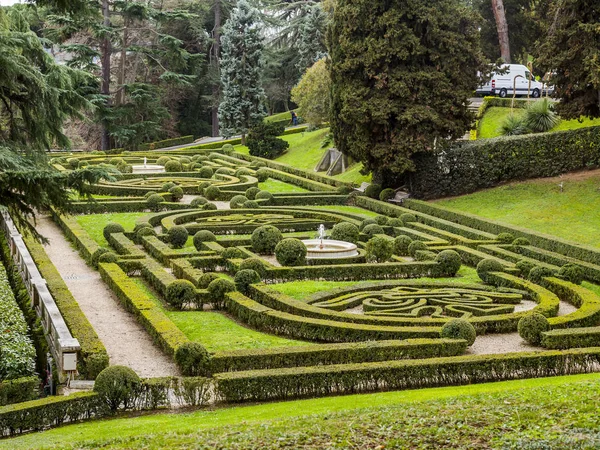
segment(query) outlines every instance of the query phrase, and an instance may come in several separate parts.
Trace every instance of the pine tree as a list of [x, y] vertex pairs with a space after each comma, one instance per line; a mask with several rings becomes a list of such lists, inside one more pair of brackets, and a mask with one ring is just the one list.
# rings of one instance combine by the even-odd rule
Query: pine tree
[[301, 73], [302, 73], [316, 62], [326, 56], [325, 38], [327, 21], [327, 17], [320, 4], [316, 4], [308, 7], [308, 11], [303, 20], [300, 30], [300, 34], [298, 44], [298, 48], [299, 58], [297, 66]]
[[330, 48], [332, 89], [332, 114], [330, 122], [338, 149], [364, 164], [365, 168], [373, 172], [376, 182], [386, 184], [391, 182], [390, 174], [401, 174], [415, 169], [411, 156], [416, 153], [432, 151], [446, 141], [462, 137], [471, 126], [474, 118], [467, 108], [467, 101], [478, 85], [478, 70], [484, 72], [486, 65], [480, 50], [477, 15], [461, 0], [408, 0], [400, 2], [374, 2], [370, 0], [338, 0], [328, 38]]
[[246, 0], [240, 0], [232, 12], [231, 16], [223, 28], [222, 43], [221, 73], [222, 91], [222, 101], [219, 106], [219, 119], [223, 136], [227, 137], [237, 134], [242, 134], [242, 143], [245, 143], [245, 136], [251, 127], [261, 121], [265, 114], [263, 102], [265, 96], [261, 83], [261, 78], [263, 39], [260, 34], [259, 14], [257, 10], [249, 5]]

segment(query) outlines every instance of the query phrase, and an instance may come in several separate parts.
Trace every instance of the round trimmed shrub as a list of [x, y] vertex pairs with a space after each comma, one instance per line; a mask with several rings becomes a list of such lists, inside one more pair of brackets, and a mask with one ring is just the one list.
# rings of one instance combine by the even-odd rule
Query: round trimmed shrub
[[216, 200], [220, 197], [221, 193], [221, 191], [219, 187], [212, 185], [203, 190], [205, 195], [208, 200]]
[[68, 164], [70, 169], [74, 170], [78, 169], [80, 165], [80, 161], [78, 159], [74, 158], [70, 158], [69, 160], [68, 158]]
[[214, 172], [212, 168], [204, 166], [200, 169], [199, 174], [201, 178], [205, 178], [210, 179], [214, 174]]
[[292, 238], [287, 238], [280, 241], [275, 248], [275, 253], [277, 261], [284, 266], [300, 266], [306, 264], [306, 260], [307, 248], [300, 240]]
[[223, 250], [220, 255], [223, 259], [232, 259], [243, 258], [243, 254], [244, 255], [242, 251], [236, 247], [228, 247]]
[[379, 199], [379, 196], [382, 190], [382, 189], [381, 185], [377, 184], [371, 184], [365, 189], [365, 194], [369, 197], [373, 199]]
[[187, 242], [188, 236], [188, 231], [184, 226], [176, 225], [169, 229], [167, 234], [168, 240], [174, 248], [183, 248]]
[[122, 225], [118, 223], [112, 222], [106, 225], [103, 230], [103, 235], [104, 237], [108, 242], [110, 234], [115, 233], [123, 233], [124, 229]]
[[169, 191], [172, 197], [172, 201], [176, 202], [182, 199], [184, 194], [183, 189], [179, 186], [175, 186], [169, 189]]
[[476, 269], [478, 275], [481, 280], [487, 283], [490, 283], [490, 279], [488, 276], [489, 272], [504, 272], [504, 266], [498, 261], [494, 259], [487, 258], [480, 261], [477, 266]]
[[[133, 170], [132, 165], [126, 164], [127, 163], [122, 163], [116, 166], [117, 170], [123, 174], [130, 173], [132, 173]], [[84, 163], [82, 161], [81, 165], [82, 167]], [[85, 163], [86, 165], [88, 164], [86, 163]]]
[[358, 227], [352, 223], [346, 222], [342, 222], [334, 225], [332, 229], [330, 237], [336, 240], [344, 241], [356, 244], [358, 241], [360, 232]]
[[231, 168], [225, 167], [220, 167], [214, 172], [217, 174], [228, 175], [232, 176], [235, 175], [235, 170]]
[[498, 234], [497, 239], [500, 243], [505, 244], [511, 244], [515, 239], [513, 235], [510, 233], [505, 232]]
[[267, 181], [270, 175], [270, 173], [268, 169], [264, 168], [261, 168], [256, 171], [255, 175], [259, 182], [263, 182]]
[[[123, 158], [119, 157], [114, 157], [109, 160], [109, 164], [115, 166], [125, 163], [125, 161]], [[71, 161], [70, 159], [69, 162]]]
[[367, 235], [371, 237], [378, 234], [384, 234], [384, 230], [383, 229], [380, 225], [376, 224], [369, 224], [363, 228], [362, 232]]
[[554, 272], [550, 269], [545, 267], [539, 266], [534, 266], [530, 271], [528, 277], [529, 280], [539, 285], [545, 277], [550, 277], [554, 276]]
[[167, 286], [165, 298], [168, 304], [176, 308], [181, 309], [186, 304], [196, 304], [196, 290], [193, 284], [187, 280], [175, 280]]
[[171, 158], [167, 156], [162, 156], [157, 159], [156, 164], [159, 165], [164, 166], [167, 162], [171, 160]]
[[414, 257], [416, 252], [419, 251], [424, 251], [429, 250], [427, 246], [424, 242], [416, 240], [411, 242], [408, 246], [408, 254], [412, 257]]
[[559, 273], [560, 277], [572, 283], [577, 284], [581, 284], [584, 278], [584, 273], [582, 269], [578, 266], [574, 264], [566, 264], [560, 268]]
[[418, 221], [417, 220], [416, 216], [410, 213], [402, 213], [404, 214], [400, 215], [400, 218], [404, 224], [407, 223], [414, 222]]
[[405, 235], [398, 235], [394, 240], [394, 254], [401, 256], [406, 256], [410, 255], [409, 251], [409, 247], [413, 240], [409, 236]]
[[258, 273], [261, 278], [266, 275], [266, 268], [262, 261], [258, 258], [249, 258], [240, 263], [239, 270], [252, 270]]
[[172, 188], [177, 186], [177, 184], [173, 182], [166, 182], [161, 186], [160, 191], [164, 193], [169, 191]]
[[376, 223], [381, 226], [385, 226], [388, 222], [388, 217], [381, 215], [379, 215], [375, 217], [375, 219]]
[[182, 164], [189, 164], [193, 161], [188, 157], [186, 157], [184, 156], [179, 158], [179, 162]]
[[454, 277], [459, 270], [462, 263], [460, 255], [456, 251], [452, 250], [444, 250], [436, 256], [435, 260], [440, 266], [444, 275]]
[[146, 203], [149, 209], [153, 211], [158, 211], [162, 208], [161, 204], [164, 202], [164, 198], [161, 195], [157, 194], [153, 194], [146, 199]]
[[153, 227], [141, 227], [136, 233], [136, 238], [140, 241], [142, 237], [151, 235], [156, 236], [157, 234]]
[[198, 193], [202, 195], [205, 193], [205, 189], [212, 185], [211, 184], [209, 181], [202, 181], [204, 182], [200, 182], [198, 186]]
[[103, 253], [98, 259], [98, 263], [116, 263], [118, 259], [118, 255], [113, 252], [108, 251], [110, 252]]
[[195, 198], [190, 202], [190, 206], [193, 208], [199, 208], [208, 203], [208, 200], [204, 197], [200, 196]]
[[146, 200], [152, 195], [158, 194], [157, 193], [157, 191], [149, 191], [145, 193], [144, 197]]
[[433, 261], [435, 260], [437, 255], [433, 252], [428, 250], [419, 250], [415, 252], [414, 259], [417, 261]]
[[375, 236], [368, 241], [366, 245], [366, 255], [367, 261], [380, 263], [388, 261], [391, 257], [393, 253], [393, 246], [392, 241], [381, 236]]
[[[84, 168], [89, 166], [89, 162], [85, 161], [81, 161], [79, 165], [80, 168]], [[131, 167], [130, 165], [129, 167]], [[131, 173], [130, 171], [129, 173]]]
[[197, 250], [201, 250], [203, 241], [204, 242], [214, 242], [217, 240], [215, 235], [210, 231], [206, 230], [200, 230], [194, 235], [193, 239], [193, 243], [195, 247]]
[[221, 150], [225, 153], [229, 153], [233, 151], [234, 149], [233, 145], [231, 144], [224, 144], [221, 148]]
[[281, 231], [276, 227], [269, 225], [265, 225], [255, 229], [251, 237], [252, 249], [259, 254], [273, 254], [278, 243], [283, 239]]
[[542, 338], [542, 333], [550, 329], [549, 323], [547, 318], [541, 314], [537, 313], [530, 313], [521, 318], [518, 323], [518, 332], [521, 338], [533, 345], [540, 345]]
[[100, 256], [111, 251], [107, 248], [103, 247], [100, 247], [96, 250], [95, 250], [91, 257], [91, 262], [93, 267], [97, 268]]
[[253, 161], [251, 165], [249, 167], [254, 169], [258, 169], [264, 167], [266, 167], [266, 165], [264, 162], [260, 161]]
[[258, 194], [261, 190], [257, 187], [249, 187], [245, 192], [245, 196], [250, 200], [255, 200], [256, 194]]
[[212, 281], [213, 281], [220, 278], [218, 274], [213, 272], [206, 272], [201, 275], [198, 279], [198, 287], [202, 289], [206, 289]]
[[235, 195], [230, 201], [230, 208], [233, 209], [238, 209], [242, 208], [243, 204], [249, 199], [246, 196], [242, 195]]
[[133, 230], [134, 233], [137, 233], [138, 230], [142, 228], [152, 228], [152, 225], [148, 222], [138, 222], [140, 223], [136, 223]]
[[234, 279], [235, 285], [238, 291], [244, 294], [248, 294], [248, 289], [251, 284], [257, 283], [261, 281], [260, 275], [255, 271], [251, 269], [243, 269], [238, 271], [235, 275]]
[[379, 200], [382, 201], [386, 202], [391, 199], [395, 197], [396, 193], [394, 189], [388, 188], [386, 188], [381, 191], [379, 195]]
[[404, 225], [404, 224], [401, 219], [397, 218], [390, 218], [388, 221], [387, 225], [391, 227], [403, 227]]
[[204, 211], [205, 210], [216, 210], [218, 209], [216, 205], [213, 203], [209, 203], [211, 202], [207, 203], [203, 206]]
[[165, 171], [166, 172], [182, 172], [182, 166], [180, 162], [174, 160], [170, 160], [164, 165]]
[[440, 338], [453, 339], [462, 339], [466, 340], [468, 346], [472, 346], [476, 338], [476, 331], [474, 327], [471, 323], [463, 319], [457, 318], [449, 321], [442, 326], [440, 333]]
[[366, 226], [373, 224], [377, 224], [377, 223], [375, 219], [364, 219], [361, 223], [359, 227], [360, 231], [363, 231]]
[[235, 291], [235, 284], [230, 281], [223, 278], [219, 278], [212, 281], [207, 287], [210, 298], [214, 308], [219, 309], [224, 306], [225, 297], [228, 292]]
[[527, 246], [531, 245], [530, 241], [528, 239], [521, 237], [516, 239], [512, 242], [513, 247], [514, 246]]
[[519, 271], [521, 276], [528, 279], [530, 271], [535, 267], [535, 264], [529, 261], [525, 260], [519, 260], [515, 265]]
[[254, 173], [249, 169], [245, 168], [240, 168], [235, 172], [235, 176], [239, 178], [239, 177], [244, 176], [250, 176]]
[[259, 203], [257, 201], [253, 200], [247, 200], [242, 206], [243, 208], [248, 209], [255, 209], [260, 207]]
[[201, 168], [201, 165], [197, 163], [193, 162], [188, 167], [190, 171], [195, 171]]
[[255, 195], [255, 200], [262, 200], [266, 202], [264, 203], [270, 204], [273, 200], [273, 194], [267, 191], [261, 191]]
[[174, 357], [177, 365], [184, 376], [206, 376], [210, 374], [210, 356], [206, 349], [200, 344], [196, 342], [186, 342], [177, 348]]
[[121, 408], [126, 409], [133, 406], [141, 391], [141, 381], [138, 375], [131, 368], [123, 366], [117, 365], [108, 367], [101, 371], [96, 378], [93, 389], [99, 396], [102, 401], [107, 404], [110, 410], [114, 412]]

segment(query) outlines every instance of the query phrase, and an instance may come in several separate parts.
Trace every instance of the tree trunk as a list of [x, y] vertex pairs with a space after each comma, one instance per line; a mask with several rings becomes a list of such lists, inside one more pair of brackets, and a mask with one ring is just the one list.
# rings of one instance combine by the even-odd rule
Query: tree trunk
[[[108, 109], [111, 105], [110, 94], [110, 69], [111, 47], [111, 42], [108, 36], [101, 41], [101, 60], [102, 70], [101, 76], [102, 80], [100, 93], [107, 96], [106, 105]], [[101, 126], [101, 150], [110, 150], [110, 138], [106, 119], [103, 119]], [[103, 25], [108, 28], [110, 25], [110, 17], [109, 4], [108, 0], [102, 0]]]
[[[215, 69], [215, 74], [219, 74], [220, 41], [221, 27], [221, 0], [216, 0], [214, 4], [214, 18], [215, 22], [213, 35], [214, 39], [213, 48], [213, 62]], [[219, 136], [218, 101], [220, 97], [220, 77], [213, 86], [213, 101], [214, 103], [212, 107], [212, 136], [216, 137]]]
[[241, 145], [246, 145], [246, 135], [247, 134], [243, 133], [241, 135]]
[[125, 94], [124, 89], [126, 69], [126, 50], [128, 43], [128, 29], [129, 21], [126, 16], [124, 19], [123, 35], [122, 44], [120, 55], [118, 81], [117, 79], [118, 89], [117, 95], [114, 103], [118, 106], [122, 105], [124, 102]]
[[509, 38], [508, 26], [504, 9], [503, 0], [491, 0], [492, 6], [497, 28], [501, 57], [505, 63], [510, 64], [511, 60]]

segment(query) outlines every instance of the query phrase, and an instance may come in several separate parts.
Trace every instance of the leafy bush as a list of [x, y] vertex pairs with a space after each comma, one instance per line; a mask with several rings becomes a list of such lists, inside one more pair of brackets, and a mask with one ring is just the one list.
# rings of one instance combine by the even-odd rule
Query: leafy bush
[[419, 250], [417, 251], [416, 251], [413, 258], [417, 261], [433, 261], [435, 260], [437, 255], [433, 252], [428, 250]]
[[190, 164], [192, 162], [190, 158], [188, 157], [183, 156], [179, 158], [179, 162], [182, 164]]
[[198, 193], [202, 195], [204, 195], [205, 191], [205, 189], [211, 186], [211, 182], [207, 181], [203, 181], [198, 184]]
[[239, 270], [252, 270], [258, 273], [261, 278], [266, 275], [266, 268], [264, 264], [261, 259], [257, 258], [249, 258], [240, 263]]
[[164, 166], [167, 162], [171, 160], [171, 158], [167, 156], [162, 156], [157, 159], [156, 164], [159, 165]]
[[416, 240], [411, 242], [408, 246], [408, 252], [411, 257], [414, 257], [416, 252], [419, 251], [424, 251], [429, 250], [427, 246], [424, 242]]
[[217, 186], [211, 185], [204, 190], [204, 193], [207, 199], [213, 201], [211, 200], [216, 200], [220, 198], [221, 192], [220, 188]]
[[256, 194], [258, 194], [261, 190], [257, 187], [249, 187], [245, 192], [245, 196], [250, 200], [255, 200]]
[[230, 208], [233, 209], [238, 209], [242, 208], [244, 203], [248, 201], [247, 197], [243, 195], [235, 195], [230, 201]]
[[98, 393], [101, 398], [113, 412], [120, 408], [127, 409], [133, 407], [140, 392], [141, 385], [141, 381], [137, 374], [129, 367], [116, 365], [108, 367], [100, 372], [97, 377], [94, 384], [94, 391]]
[[352, 223], [346, 222], [342, 222], [334, 225], [332, 229], [330, 237], [335, 240], [345, 241], [356, 244], [358, 240], [360, 232], [358, 227]]
[[177, 186], [177, 184], [173, 182], [166, 182], [161, 186], [160, 191], [161, 192], [166, 193], [164, 192], [169, 192], [170, 189]]
[[196, 304], [196, 291], [194, 286], [189, 280], [175, 280], [168, 285], [166, 290], [165, 299], [168, 304], [181, 310], [185, 304]]
[[[388, 261], [391, 257], [393, 253], [393, 246], [392, 241], [381, 236], [375, 236], [368, 241], [366, 247], [366, 257], [369, 262], [375, 262], [380, 263]], [[368, 226], [374, 226], [373, 224]]]
[[226, 294], [229, 292], [235, 291], [235, 284], [230, 281], [223, 278], [217, 278], [211, 282], [207, 287], [211, 303], [215, 309], [221, 309], [224, 304]]
[[242, 206], [243, 208], [248, 209], [252, 209], [259, 208], [260, 206], [258, 202], [254, 200], [247, 200]]
[[151, 195], [157, 194], [157, 191], [149, 191], [145, 193], [144, 198], [145, 199], [147, 200]]
[[93, 254], [91, 256], [91, 262], [93, 267], [97, 268], [100, 256], [111, 251], [107, 248], [103, 247], [99, 247], [99, 248], [95, 250]]
[[460, 255], [456, 251], [452, 250], [444, 250], [436, 256], [435, 260], [441, 267], [443, 273], [447, 276], [455, 276], [459, 270], [462, 263]]
[[505, 232], [498, 234], [497, 239], [500, 243], [505, 244], [511, 244], [515, 239], [513, 235], [510, 233]]
[[[123, 174], [128, 173], [132, 173], [133, 170], [132, 165], [126, 164], [127, 163], [123, 163], [116, 166], [117, 170]], [[85, 167], [86, 166], [89, 164], [87, 162], [83, 162], [79, 165], [83, 167], [85, 163]]]
[[331, 78], [326, 64], [325, 57], [317, 61], [305, 71], [297, 85], [291, 91], [292, 100], [300, 107], [298, 112], [304, 120], [313, 126], [318, 126], [329, 120]]
[[378, 234], [384, 234], [384, 232], [383, 228], [379, 225], [375, 223], [376, 224], [370, 224], [365, 226], [362, 231], [365, 234], [371, 237]]
[[537, 284], [541, 283], [544, 277], [549, 277], [554, 276], [554, 272], [550, 269], [546, 267], [538, 266], [534, 266], [530, 271], [528, 277], [529, 280]]
[[243, 269], [238, 271], [235, 275], [234, 279], [235, 285], [238, 291], [244, 294], [248, 294], [248, 287], [252, 284], [260, 282], [261, 278], [259, 274], [255, 271], [251, 269]]
[[389, 218], [385, 216], [381, 215], [377, 215], [379, 216], [376, 216], [374, 220], [375, 220], [378, 225], [383, 226], [387, 225]]
[[183, 169], [181, 164], [179, 161], [171, 160], [165, 164], [165, 172], [182, 172]]
[[280, 241], [275, 248], [275, 254], [278, 262], [284, 266], [298, 266], [305, 265], [306, 261], [307, 248], [300, 240], [292, 238], [287, 238]]
[[152, 194], [154, 195], [150, 195], [146, 200], [146, 203], [149, 209], [153, 211], [158, 211], [162, 208], [161, 204], [165, 201], [163, 197], [161, 195], [157, 194]]
[[188, 231], [184, 226], [176, 225], [169, 229], [167, 235], [169, 241], [174, 248], [183, 248], [187, 242], [188, 236]]
[[379, 195], [379, 200], [384, 201], [386, 202], [395, 197], [396, 193], [394, 189], [388, 188], [386, 188], [381, 191]]
[[581, 284], [584, 278], [584, 274], [582, 269], [578, 266], [574, 264], [566, 264], [560, 268], [559, 272], [559, 276], [568, 281], [575, 284]]
[[213, 272], [206, 272], [201, 275], [198, 279], [198, 287], [201, 289], [206, 289], [210, 284], [213, 281], [220, 278], [218, 274]]
[[547, 132], [556, 126], [560, 121], [560, 119], [553, 109], [553, 105], [548, 98], [543, 98], [543, 99], [530, 103], [525, 113], [524, 123], [527, 128], [534, 132]]
[[477, 273], [480, 279], [487, 283], [491, 282], [487, 275], [490, 272], [504, 272], [504, 266], [498, 261], [494, 259], [488, 258], [489, 259], [484, 259], [479, 262], [476, 268]]
[[542, 338], [542, 333], [549, 330], [550, 326], [547, 318], [541, 314], [537, 313], [530, 313], [521, 318], [518, 323], [518, 333], [524, 340], [533, 345], [540, 345]]
[[103, 253], [98, 259], [98, 263], [116, 263], [118, 259], [118, 255], [113, 252], [105, 252], [107, 253]]
[[255, 195], [255, 200], [266, 200], [266, 203], [269, 204], [273, 201], [273, 194], [267, 191], [261, 191]]
[[186, 376], [192, 376], [209, 375], [210, 357], [207, 351], [201, 344], [194, 342], [187, 342], [178, 347], [174, 355], [175, 361], [181, 371], [182, 374]]
[[213, 203], [209, 203], [211, 202], [207, 203], [203, 206], [204, 211], [205, 210], [216, 210], [218, 209], [216, 205]]
[[381, 185], [377, 184], [371, 184], [366, 188], [365, 193], [368, 197], [375, 199], [379, 199], [380, 194], [382, 191], [382, 189]]
[[476, 331], [472, 324], [467, 321], [463, 319], [453, 319], [443, 325], [440, 334], [440, 338], [455, 339], [463, 339], [467, 341], [468, 346], [472, 346], [475, 341], [476, 337]]
[[404, 224], [405, 223], [416, 222], [417, 220], [416, 216], [414, 214], [408, 213], [404, 213], [400, 215], [400, 218]]
[[184, 194], [183, 189], [179, 186], [175, 186], [169, 189], [169, 193], [171, 193], [172, 199], [172, 201], [176, 202], [182, 199]]
[[266, 225], [257, 228], [253, 231], [251, 238], [252, 247], [254, 251], [260, 254], [273, 254], [276, 246], [283, 239], [280, 229], [270, 225]]
[[397, 218], [390, 218], [388, 221], [387, 225], [391, 227], [403, 227], [404, 225], [404, 224], [401, 219]]
[[224, 259], [231, 259], [242, 258], [244, 254], [239, 248], [235, 247], [228, 247], [221, 252], [221, 257]]
[[194, 235], [193, 239], [193, 243], [196, 249], [199, 251], [203, 248], [202, 243], [205, 242], [215, 242], [217, 239], [215, 235], [211, 231], [205, 230], [200, 230]]
[[409, 236], [405, 235], [398, 235], [394, 240], [394, 254], [401, 256], [409, 256], [409, 247], [413, 240]]
[[279, 124], [271, 122], [261, 122], [252, 128], [249, 133], [246, 143], [249, 149], [250, 155], [270, 159], [274, 159], [283, 153], [289, 146], [288, 142], [276, 137], [283, 134], [285, 127]]
[[513, 246], [526, 246], [531, 245], [530, 241], [528, 239], [521, 237], [520, 238], [516, 238], [512, 243]]
[[529, 278], [529, 274], [531, 270], [535, 265], [535, 264], [529, 261], [525, 260], [519, 260], [515, 265], [520, 272], [520, 275], [525, 278]]
[[110, 234], [115, 233], [122, 233], [125, 231], [122, 225], [118, 223], [112, 222], [110, 222], [105, 226], [103, 230], [103, 234], [104, 238], [108, 241]]
[[263, 182], [269, 179], [270, 173], [268, 169], [264, 168], [261, 168], [257, 170], [255, 175], [259, 182]]
[[143, 236], [147, 236], [151, 235], [156, 236], [157, 234], [153, 227], [141, 227], [136, 233], [136, 237], [139, 242]]
[[525, 122], [524, 117], [517, 115], [511, 114], [503, 121], [499, 131], [504, 136], [512, 136], [525, 134], [529, 132], [529, 130]]
[[200, 196], [195, 198], [190, 202], [190, 206], [193, 208], [199, 208], [208, 203], [208, 200], [204, 197]]
[[213, 177], [214, 173], [213, 169], [210, 167], [205, 166], [201, 168], [199, 172], [200, 177], [203, 178], [209, 179]]
[[235, 176], [239, 178], [243, 176], [251, 176], [253, 173], [250, 169], [246, 168], [241, 168], [236, 171], [235, 172]]

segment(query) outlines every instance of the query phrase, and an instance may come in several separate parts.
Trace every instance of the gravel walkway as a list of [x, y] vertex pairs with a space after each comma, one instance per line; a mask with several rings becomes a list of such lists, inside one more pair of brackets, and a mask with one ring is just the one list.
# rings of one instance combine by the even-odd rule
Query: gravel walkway
[[178, 375], [177, 367], [172, 360], [154, 345], [150, 336], [135, 319], [133, 315], [124, 309], [100, 277], [99, 273], [88, 266], [66, 239], [57, 225], [48, 217], [39, 217], [36, 227], [37, 231], [50, 240], [50, 244], [45, 246], [45, 250], [65, 282], [67, 286], [107, 349], [111, 365], [124, 365], [130, 367], [141, 377], [157, 377]]

